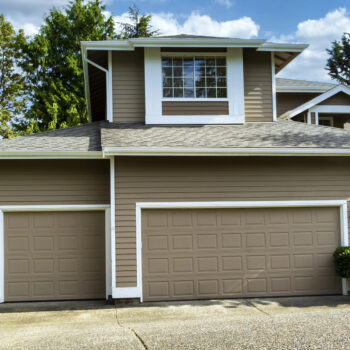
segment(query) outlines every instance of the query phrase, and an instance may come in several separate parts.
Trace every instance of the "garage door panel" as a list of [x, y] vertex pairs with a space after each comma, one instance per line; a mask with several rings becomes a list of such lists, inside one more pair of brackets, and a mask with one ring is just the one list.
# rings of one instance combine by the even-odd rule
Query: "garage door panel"
[[5, 213], [5, 301], [78, 299], [105, 298], [105, 245], [104, 212], [36, 212], [32, 213]]
[[337, 208], [272, 208], [270, 209], [222, 209], [208, 210], [204, 209], [174, 210], [144, 210], [142, 218], [143, 249], [142, 253], [143, 265], [143, 287], [145, 300], [164, 300], [258, 296], [330, 294], [341, 292], [340, 278], [335, 275], [332, 256], [333, 251], [340, 243], [339, 212]]

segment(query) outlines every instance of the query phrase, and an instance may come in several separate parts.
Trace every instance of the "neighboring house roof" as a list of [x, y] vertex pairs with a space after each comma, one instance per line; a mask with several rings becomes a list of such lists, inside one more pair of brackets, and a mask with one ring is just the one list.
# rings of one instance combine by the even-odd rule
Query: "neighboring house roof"
[[276, 86], [277, 92], [319, 92], [321, 93], [329, 90], [338, 84], [331, 83], [312, 81], [292, 79], [282, 78], [276, 78]]
[[102, 121], [92, 123], [70, 128], [55, 130], [32, 135], [0, 140], [0, 155], [4, 155], [8, 156], [20, 154], [23, 155], [42, 155], [47, 154], [51, 155], [58, 154], [75, 156], [80, 154], [91, 155], [101, 153], [101, 128], [107, 126], [109, 122], [103, 121]]
[[313, 107], [323, 101], [341, 92], [346, 93], [344, 94], [350, 95], [350, 88], [346, 86], [342, 85], [336, 85], [336, 86], [320, 95], [319, 95], [303, 104], [297, 107], [292, 110], [285, 113], [278, 118], [281, 119], [289, 119]]
[[312, 155], [331, 154], [350, 154], [350, 131], [328, 127], [312, 125], [297, 122], [283, 121], [268, 123], [247, 123], [243, 125], [210, 125], [154, 126], [139, 124], [116, 124], [103, 121], [70, 128], [46, 132], [36, 135], [19, 137], [12, 139], [0, 140], [0, 158], [49, 158], [53, 157], [70, 158], [86, 157], [99, 158], [113, 154], [189, 154], [193, 155], [210, 154], [216, 155], [225, 154], [241, 154], [252, 155], [275, 154], [279, 155], [296, 154], [308, 154]]
[[350, 149], [350, 132], [345, 130], [287, 121], [281, 121], [272, 123], [247, 123], [243, 125], [233, 125], [157, 126], [152, 126], [137, 124], [120, 125], [112, 124], [106, 129], [101, 130], [102, 147], [105, 154], [116, 152], [120, 154], [131, 154], [140, 152], [149, 153], [176, 150], [184, 152], [191, 150], [200, 152], [204, 150], [234, 150], [245, 149], [249, 150], [284, 149]]

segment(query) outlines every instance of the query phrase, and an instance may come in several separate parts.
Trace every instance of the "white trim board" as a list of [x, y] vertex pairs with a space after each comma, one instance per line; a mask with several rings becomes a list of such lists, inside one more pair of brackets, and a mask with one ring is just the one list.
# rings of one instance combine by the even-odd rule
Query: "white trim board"
[[[339, 207], [340, 211], [340, 224], [341, 244], [348, 246], [348, 229], [347, 206], [347, 200], [302, 200], [298, 201], [223, 201], [201, 202], [136, 202], [136, 243], [137, 265], [137, 286], [130, 288], [113, 288], [113, 298], [140, 298], [141, 303], [143, 300], [142, 272], [142, 230], [141, 226], [142, 220], [142, 209], [167, 209], [172, 208], [176, 209], [211, 208], [255, 208], [294, 207], [328, 207], [330, 206]], [[347, 292], [346, 282], [343, 281], [343, 294], [347, 296]]]
[[0, 304], [5, 301], [5, 277], [4, 265], [5, 257], [4, 238], [5, 234], [4, 219], [4, 214], [7, 212], [30, 212], [67, 211], [105, 211], [105, 245], [106, 249], [105, 253], [106, 257], [106, 265], [105, 269], [106, 277], [106, 300], [112, 293], [112, 289], [110, 273], [112, 267], [109, 265], [110, 259], [111, 243], [111, 231], [108, 224], [110, 221], [110, 205], [96, 205], [90, 204], [92, 205], [1, 205], [0, 208]]
[[343, 92], [350, 96], [350, 88], [347, 87], [343, 85], [338, 85], [333, 88], [314, 98], [307, 102], [288, 112], [287, 111], [289, 118], [291, 118], [313, 107], [323, 101], [335, 95], [340, 92]]
[[105, 157], [110, 156], [118, 156], [122, 155], [137, 156], [306, 156], [350, 156], [350, 149], [344, 149], [311, 148], [191, 148], [153, 147], [155, 148], [147, 147], [105, 147], [103, 151]]
[[[350, 104], [349, 106], [345, 105], [317, 105], [309, 109], [310, 112], [325, 113], [343, 114], [342, 113], [346, 114], [350, 113]], [[350, 100], [350, 95], [349, 98]]]
[[273, 120], [274, 122], [277, 121], [277, 112], [276, 93], [276, 86], [275, 67], [275, 56], [274, 52], [271, 52], [271, 66], [272, 84], [272, 97], [273, 115]]
[[110, 213], [111, 243], [111, 277], [112, 293], [112, 297], [115, 298], [116, 274], [116, 248], [115, 225], [115, 161], [116, 161], [115, 157], [111, 157], [110, 160]]

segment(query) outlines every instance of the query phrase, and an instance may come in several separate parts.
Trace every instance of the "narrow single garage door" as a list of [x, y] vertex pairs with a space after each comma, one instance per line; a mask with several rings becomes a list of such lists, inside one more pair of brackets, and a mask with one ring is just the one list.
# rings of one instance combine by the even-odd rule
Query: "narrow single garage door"
[[48, 212], [16, 213], [5, 213], [5, 301], [53, 300], [105, 298], [105, 219], [104, 212]]
[[145, 301], [218, 298], [296, 295], [336, 294], [341, 292], [341, 280], [335, 275], [332, 254], [340, 242], [339, 208], [267, 208], [263, 209], [219, 209], [143, 210], [142, 220], [143, 246], [142, 254], [143, 274], [143, 293]]

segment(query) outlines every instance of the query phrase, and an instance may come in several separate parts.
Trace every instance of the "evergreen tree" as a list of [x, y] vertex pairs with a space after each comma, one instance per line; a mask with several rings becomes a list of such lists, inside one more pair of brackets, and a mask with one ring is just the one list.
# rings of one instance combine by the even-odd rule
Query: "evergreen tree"
[[100, 0], [87, 1], [81, 0], [72, 0], [64, 11], [55, 8], [51, 9], [39, 31], [26, 46], [20, 66], [27, 75], [32, 86], [30, 97], [30, 106], [25, 118], [16, 126], [26, 133], [37, 132], [79, 125], [87, 121], [87, 115], [84, 91], [84, 83], [80, 41], [97, 40], [106, 40], [115, 38], [113, 17], [106, 18], [104, 13], [105, 7]]
[[350, 33], [344, 33], [340, 41], [333, 41], [331, 49], [326, 49], [330, 57], [328, 58], [326, 68], [328, 71], [331, 78], [336, 80], [340, 83], [350, 85]]
[[4, 15], [0, 14], [0, 138], [8, 138], [16, 135], [12, 127], [12, 123], [15, 119], [20, 117], [25, 110], [27, 87], [25, 79], [19, 70], [17, 64], [22, 55], [22, 50], [26, 42], [25, 36], [22, 30], [17, 33], [11, 24], [5, 20]]

